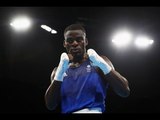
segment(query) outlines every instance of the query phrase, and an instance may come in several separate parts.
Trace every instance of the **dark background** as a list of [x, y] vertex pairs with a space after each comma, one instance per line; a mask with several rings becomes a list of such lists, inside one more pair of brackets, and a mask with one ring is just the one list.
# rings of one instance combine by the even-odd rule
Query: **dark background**
[[[58, 65], [60, 54], [65, 50], [63, 47], [63, 31], [66, 26], [73, 23], [79, 22], [85, 25], [87, 32], [87, 37], [89, 40], [89, 44], [86, 48], [93, 48], [100, 54], [106, 55], [112, 62], [116, 70], [128, 79], [131, 91], [129, 98], [122, 98], [118, 96], [110, 89], [108, 92], [108, 96], [106, 106], [108, 113], [136, 113], [140, 114], [160, 113], [160, 61], [159, 57], [160, 45], [160, 7], [0, 7], [0, 74], [0, 113], [59, 113], [60, 107], [53, 111], [49, 111], [45, 106], [44, 99], [44, 94], [50, 83], [50, 76], [52, 69]], [[154, 44], [149, 49], [143, 50], [138, 49], [132, 45], [128, 48], [124, 48], [118, 49], [112, 46], [111, 39], [112, 32], [122, 27], [126, 27], [132, 31], [134, 35], [144, 34], [150, 36], [154, 39]], [[33, 26], [29, 31], [22, 33], [18, 33], [13, 30], [9, 24], [11, 19], [18, 14], [24, 14], [30, 17], [33, 22]], [[53, 35], [40, 28], [40, 24], [46, 24], [58, 31], [58, 34]]]

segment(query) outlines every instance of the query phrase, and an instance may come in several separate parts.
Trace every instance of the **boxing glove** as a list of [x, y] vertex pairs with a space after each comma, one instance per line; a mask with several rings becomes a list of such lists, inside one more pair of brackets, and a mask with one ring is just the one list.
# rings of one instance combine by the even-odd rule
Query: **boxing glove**
[[92, 49], [88, 49], [87, 52], [88, 55], [90, 60], [91, 60], [93, 66], [97, 66], [105, 73], [103, 74], [108, 74], [111, 70], [111, 66], [100, 56], [96, 53], [96, 51]]
[[60, 61], [55, 74], [54, 79], [55, 80], [59, 81], [63, 81], [64, 74], [68, 68], [69, 66], [69, 58], [67, 54], [67, 52], [66, 54], [65, 52], [61, 54]]

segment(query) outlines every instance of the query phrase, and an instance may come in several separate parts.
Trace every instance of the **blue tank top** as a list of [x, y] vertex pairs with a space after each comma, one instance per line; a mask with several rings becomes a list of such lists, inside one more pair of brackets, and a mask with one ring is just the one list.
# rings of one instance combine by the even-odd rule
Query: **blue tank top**
[[81, 64], [79, 67], [73, 68], [70, 67], [66, 72], [61, 86], [61, 97], [62, 106], [61, 104], [62, 109], [62, 113], [69, 113], [85, 108], [91, 108], [100, 107], [104, 113], [105, 109], [106, 91], [108, 87], [108, 84], [104, 84], [101, 78], [94, 67], [93, 67], [88, 58], [88, 60]]

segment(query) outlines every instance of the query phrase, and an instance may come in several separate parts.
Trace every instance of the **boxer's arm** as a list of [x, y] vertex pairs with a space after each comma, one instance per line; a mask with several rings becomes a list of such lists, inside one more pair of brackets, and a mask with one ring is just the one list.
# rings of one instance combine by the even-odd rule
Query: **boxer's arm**
[[51, 75], [51, 83], [46, 91], [45, 96], [45, 101], [47, 108], [51, 110], [55, 109], [58, 104], [60, 101], [61, 91], [60, 93], [61, 89], [61, 85], [63, 81], [63, 77], [65, 76], [63, 76], [66, 71], [68, 67], [69, 61], [68, 55], [66, 53], [62, 53], [61, 56], [60, 61], [58, 67], [54, 69]]
[[95, 50], [91, 49], [88, 49], [87, 52], [88, 55], [90, 60], [92, 61], [92, 65], [99, 67], [103, 72], [103, 73], [105, 76], [105, 82], [106, 80], [109, 84], [117, 94], [123, 97], [127, 97], [129, 95], [130, 91], [128, 84], [128, 82], [126, 78], [125, 78], [116, 71], [113, 66], [111, 62], [107, 57], [103, 56], [103, 57], [98, 55]]
[[55, 72], [56, 72], [56, 68], [55, 68], [52, 73], [51, 76], [51, 82], [47, 90], [46, 89], [45, 97], [45, 101], [46, 107], [50, 110], [54, 110], [60, 102], [61, 101], [60, 96], [61, 94], [60, 93], [61, 85], [62, 81], [60, 81], [54, 80]]
[[127, 79], [121, 75], [118, 71], [115, 70], [113, 65], [109, 59], [105, 56], [101, 56], [112, 68], [112, 69], [109, 73], [105, 75], [105, 79], [113, 89], [115, 92], [116, 93], [120, 96], [125, 97], [129, 96], [130, 92], [129, 84]]

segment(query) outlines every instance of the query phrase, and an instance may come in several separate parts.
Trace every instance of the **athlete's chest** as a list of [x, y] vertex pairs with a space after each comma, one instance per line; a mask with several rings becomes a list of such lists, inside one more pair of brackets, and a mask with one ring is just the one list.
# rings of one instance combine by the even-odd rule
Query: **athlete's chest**
[[90, 62], [84, 62], [84, 63], [80, 65], [77, 67], [71, 67], [66, 71], [65, 76], [74, 77], [78, 77], [86, 75], [91, 74], [94, 72], [95, 72], [95, 68], [92, 66], [91, 66]]

